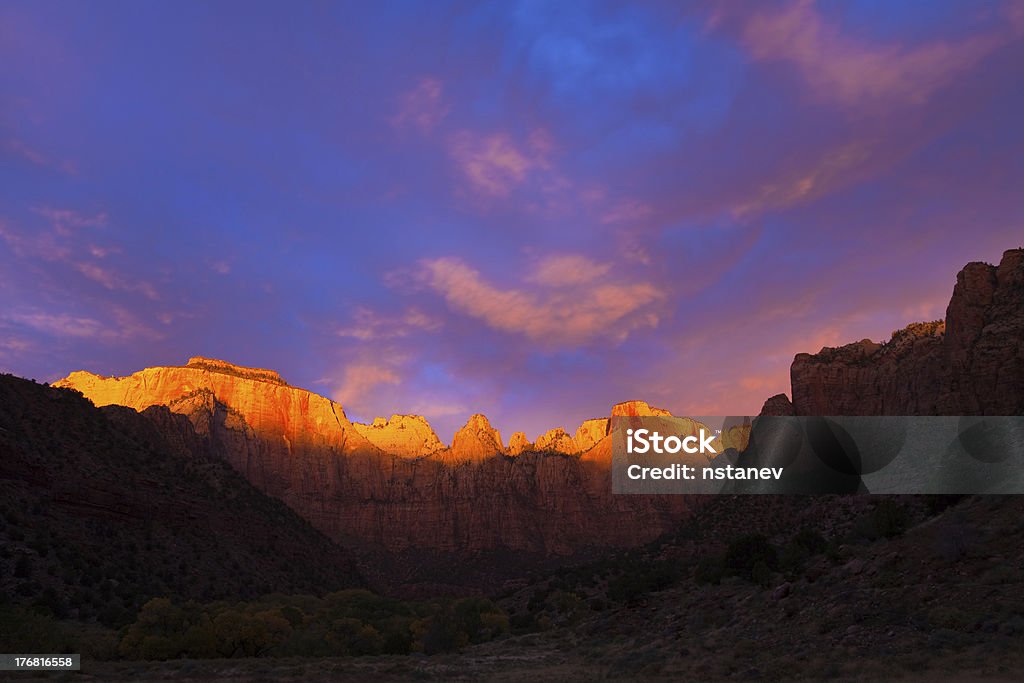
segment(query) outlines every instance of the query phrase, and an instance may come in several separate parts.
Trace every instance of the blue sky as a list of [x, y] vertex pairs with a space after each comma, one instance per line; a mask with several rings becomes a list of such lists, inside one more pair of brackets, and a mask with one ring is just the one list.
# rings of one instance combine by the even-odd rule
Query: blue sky
[[406, 3], [379, 9], [364, 3], [160, 3], [4, 2], [0, 11], [0, 369], [49, 381], [77, 368], [115, 375], [204, 355], [278, 370], [291, 382], [339, 400], [355, 419], [409, 412], [426, 414], [444, 440], [473, 412], [485, 412], [504, 433], [574, 426], [623, 399], [642, 398], [684, 414], [755, 413], [768, 395], [787, 390], [792, 355], [866, 337], [881, 338], [912, 320], [942, 318], [957, 270], [969, 260], [994, 260], [1023, 241], [1024, 6], [1017, 2], [794, 2], [748, 4], [716, 3]]

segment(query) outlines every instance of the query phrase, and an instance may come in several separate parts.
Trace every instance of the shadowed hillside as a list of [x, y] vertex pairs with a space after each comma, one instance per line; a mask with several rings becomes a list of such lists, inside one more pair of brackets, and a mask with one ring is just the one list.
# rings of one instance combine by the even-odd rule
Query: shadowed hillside
[[202, 600], [250, 598], [275, 591], [317, 593], [363, 584], [346, 553], [280, 502], [259, 492], [222, 460], [207, 453], [188, 420], [161, 407], [149, 408], [144, 415], [123, 407], [96, 408], [75, 391], [50, 387], [7, 375], [0, 376], [0, 598], [9, 603], [31, 605], [56, 616], [119, 626], [132, 620], [141, 605], [156, 595]]

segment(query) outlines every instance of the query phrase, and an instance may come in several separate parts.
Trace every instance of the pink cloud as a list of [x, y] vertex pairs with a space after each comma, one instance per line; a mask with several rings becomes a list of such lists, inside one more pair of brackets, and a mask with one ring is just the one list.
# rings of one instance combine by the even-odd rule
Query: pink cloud
[[149, 283], [142, 281], [133, 281], [125, 278], [111, 269], [85, 262], [75, 263], [76, 270], [87, 278], [101, 285], [108, 290], [119, 290], [140, 293], [148, 299], [154, 301], [160, 298], [154, 287]]
[[36, 213], [50, 220], [56, 232], [62, 235], [69, 235], [72, 229], [103, 227], [107, 224], [108, 216], [103, 212], [91, 216], [69, 209], [57, 209], [45, 206], [34, 208]]
[[[634, 330], [645, 327], [656, 327], [659, 321], [658, 306], [665, 298], [664, 293], [652, 284], [644, 282], [610, 282], [606, 280], [596, 284], [578, 275], [559, 280], [549, 272], [551, 261], [543, 262], [527, 280], [542, 285], [535, 291], [514, 288], [503, 289], [486, 281], [479, 272], [457, 258], [447, 257], [422, 262], [421, 277], [430, 288], [442, 295], [449, 307], [456, 311], [480, 320], [493, 329], [510, 334], [519, 334], [542, 344], [576, 344], [602, 339], [620, 343]], [[584, 256], [569, 260], [578, 265], [583, 263]]]
[[367, 308], [360, 307], [355, 310], [353, 325], [342, 328], [337, 331], [338, 336], [347, 337], [363, 341], [370, 341], [406, 337], [417, 332], [434, 332], [441, 328], [442, 321], [415, 308], [408, 308], [399, 316], [382, 316]]
[[489, 197], [507, 197], [513, 189], [524, 183], [531, 171], [548, 168], [547, 155], [551, 148], [551, 141], [546, 135], [534, 134], [527, 145], [517, 145], [506, 132], [487, 135], [480, 135], [467, 131], [463, 131], [452, 137], [449, 152], [459, 170], [474, 191]]
[[10, 138], [0, 144], [0, 149], [6, 149], [12, 155], [40, 168], [53, 168], [69, 175], [78, 175], [77, 165], [71, 160], [58, 160], [52, 159], [42, 152], [22, 140], [15, 138]]
[[382, 364], [368, 363], [355, 363], [347, 366], [343, 371], [340, 384], [333, 393], [334, 400], [345, 406], [351, 404], [360, 404], [372, 390], [381, 385], [396, 385], [400, 383], [401, 378], [395, 369]]
[[605, 210], [601, 218], [601, 222], [607, 224], [632, 224], [648, 218], [652, 216], [654, 212], [652, 207], [646, 203], [630, 199], [626, 199], [618, 202]]
[[579, 254], [566, 254], [564, 255], [553, 255], [542, 258], [534, 267], [533, 272], [527, 276], [527, 281], [550, 287], [570, 286], [587, 284], [605, 276], [612, 267], [607, 263], [598, 263], [587, 257]]
[[106, 322], [94, 318], [35, 310], [10, 314], [3, 317], [4, 321], [57, 337], [77, 339], [96, 339], [109, 342], [143, 339], [155, 340], [161, 338], [159, 334], [141, 323], [126, 309], [117, 307], [112, 310], [111, 320]]
[[936, 41], [916, 47], [905, 47], [897, 44], [873, 45], [851, 38], [821, 15], [812, 0], [795, 0], [782, 10], [763, 11], [747, 14], [741, 19], [741, 40], [756, 60], [788, 62], [796, 68], [815, 98], [848, 106], [855, 106], [878, 102], [920, 104], [927, 100], [934, 91], [946, 85], [1021, 31], [1019, 24], [1010, 21], [1003, 29], [957, 41]]
[[732, 209], [732, 213], [739, 218], [758, 214], [768, 210], [785, 208], [822, 197], [858, 178], [869, 170], [873, 162], [878, 161], [874, 145], [860, 141], [854, 141], [826, 150], [815, 160], [780, 171], [773, 177], [757, 186], [749, 196], [740, 200]]
[[425, 77], [420, 80], [416, 86], [402, 95], [399, 110], [392, 119], [392, 124], [397, 128], [414, 127], [422, 133], [427, 133], [434, 129], [447, 115], [451, 107], [444, 102], [443, 87], [441, 81], [435, 78]]
[[49, 165], [49, 161], [47, 157], [21, 140], [12, 138], [7, 140], [4, 146], [17, 156], [37, 166], [45, 166]]

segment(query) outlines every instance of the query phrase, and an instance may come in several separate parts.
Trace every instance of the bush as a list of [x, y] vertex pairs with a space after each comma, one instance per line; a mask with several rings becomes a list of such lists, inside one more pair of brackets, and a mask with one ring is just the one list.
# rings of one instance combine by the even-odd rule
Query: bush
[[725, 567], [723, 559], [718, 557], [707, 557], [701, 559], [698, 563], [695, 570], [695, 581], [700, 584], [709, 584], [718, 585], [725, 574]]
[[634, 602], [646, 594], [666, 589], [676, 582], [680, 578], [681, 572], [678, 563], [665, 560], [652, 563], [646, 567], [629, 570], [609, 583], [608, 595], [609, 599], [619, 602]]
[[[760, 578], [766, 573], [770, 574], [778, 565], [778, 556], [776, 550], [764, 535], [755, 533], [738, 537], [731, 542], [726, 551], [724, 559], [724, 565], [727, 573], [745, 578], [760, 583]], [[755, 578], [755, 569], [757, 574]]]
[[905, 507], [892, 500], [881, 500], [872, 511], [856, 520], [853, 531], [856, 536], [871, 541], [881, 538], [892, 538], [901, 534], [906, 530], [909, 523], [909, 514]]

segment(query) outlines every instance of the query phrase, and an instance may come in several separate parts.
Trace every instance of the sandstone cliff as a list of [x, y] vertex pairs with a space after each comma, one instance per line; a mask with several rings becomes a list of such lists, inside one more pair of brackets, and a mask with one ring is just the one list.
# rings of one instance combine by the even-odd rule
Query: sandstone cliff
[[586, 419], [577, 430], [573, 438], [575, 446], [577, 452], [584, 452], [595, 446], [599, 442], [608, 435], [610, 427], [610, 421], [608, 418]]
[[528, 450], [532, 450], [533, 446], [527, 439], [525, 433], [520, 431], [518, 431], [513, 433], [510, 439], [508, 450], [509, 455], [517, 455]]
[[817, 354], [798, 354], [791, 367], [792, 401], [790, 406], [783, 395], [770, 398], [761, 414], [832, 415], [1024, 415], [1024, 248], [1005, 252], [998, 267], [982, 263], [970, 263], [958, 274], [944, 322], [918, 323], [896, 332], [888, 342], [880, 344], [865, 340], [837, 348], [824, 348]]
[[[409, 586], [450, 584], [495, 587], [493, 582], [516, 575], [549, 559], [648, 542], [673, 526], [690, 502], [682, 497], [612, 496], [606, 449], [610, 449], [610, 437], [605, 437], [580, 457], [522, 451], [516, 458], [508, 458], [500, 435], [483, 415], [474, 415], [456, 435], [451, 446], [411, 459], [416, 442], [436, 449], [436, 436], [421, 418], [397, 419], [375, 425], [353, 425], [340, 405], [310, 392], [285, 384], [278, 375], [205, 360], [180, 367], [148, 368], [127, 377], [103, 377], [85, 372], [75, 372], [58, 384], [78, 390], [98, 405], [118, 404], [141, 410], [159, 404], [188, 417], [194, 432], [258, 488], [283, 501], [333, 539], [360, 552], [362, 571], [382, 588], [412, 590]], [[415, 435], [409, 444], [397, 439], [399, 432]], [[633, 412], [652, 409], [633, 406]]]
[[632, 400], [621, 402], [612, 407], [611, 418], [620, 417], [671, 416], [670, 412], [666, 410], [650, 406], [647, 402], [640, 400]]
[[386, 453], [408, 458], [420, 457], [434, 453], [445, 448], [426, 419], [417, 415], [392, 415], [390, 421], [378, 416], [370, 425], [353, 422], [353, 427], [372, 444]]
[[448, 464], [459, 464], [487, 459], [499, 454], [504, 454], [505, 450], [499, 431], [491, 426], [488, 419], [483, 414], [474, 414], [469, 419], [466, 425], [456, 432], [450, 448], [437, 454], [438, 459]]
[[537, 451], [551, 451], [569, 454], [573, 454], [578, 452], [577, 446], [573, 440], [563, 428], [558, 428], [552, 429], [539, 436], [535, 442], [534, 447]]

